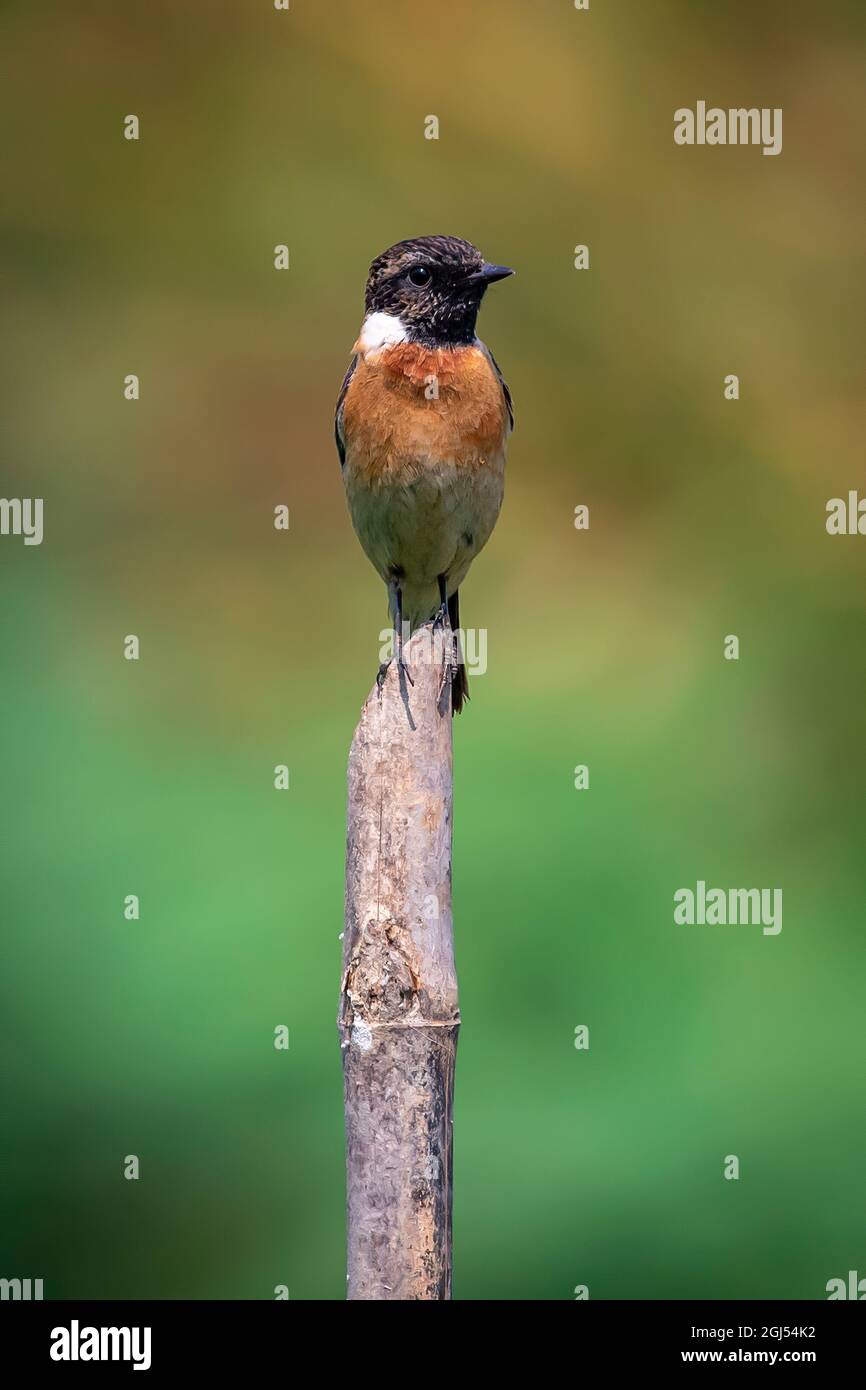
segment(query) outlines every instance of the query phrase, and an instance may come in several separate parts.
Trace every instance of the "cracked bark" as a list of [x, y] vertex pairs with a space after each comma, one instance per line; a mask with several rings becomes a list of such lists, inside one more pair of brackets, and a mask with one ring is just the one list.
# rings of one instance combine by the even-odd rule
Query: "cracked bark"
[[415, 685], [411, 686], [390, 665], [381, 694], [375, 686], [364, 706], [349, 754], [345, 922], [342, 987], [338, 1022], [343, 1060], [347, 1155], [348, 1295], [349, 1300], [437, 1300], [451, 1297], [452, 1112], [455, 1059], [459, 1019], [451, 917], [452, 727], [448, 686], [440, 696], [442, 661], [430, 658], [432, 645], [443, 639], [427, 625], [414, 634], [403, 655]]

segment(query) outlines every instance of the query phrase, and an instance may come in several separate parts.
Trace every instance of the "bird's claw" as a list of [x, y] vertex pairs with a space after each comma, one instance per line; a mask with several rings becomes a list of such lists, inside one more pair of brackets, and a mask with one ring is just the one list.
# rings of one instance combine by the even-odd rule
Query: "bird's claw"
[[441, 699], [445, 688], [452, 685], [457, 674], [458, 661], [454, 636], [450, 628], [450, 623], [446, 623], [447, 635], [443, 643], [442, 672], [437, 697], [437, 704]]
[[383, 690], [387, 672], [392, 663], [396, 664], [398, 675], [398, 684], [402, 674], [410, 687], [414, 687], [414, 680], [407, 665], [401, 656], [394, 656], [381, 664], [377, 673], [376, 682], [380, 697]]

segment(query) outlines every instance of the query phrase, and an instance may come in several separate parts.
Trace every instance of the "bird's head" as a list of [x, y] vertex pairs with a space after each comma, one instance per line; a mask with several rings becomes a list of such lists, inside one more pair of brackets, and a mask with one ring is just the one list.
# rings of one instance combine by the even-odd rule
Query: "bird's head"
[[515, 273], [507, 267], [488, 263], [471, 243], [456, 237], [442, 236], [425, 236], [399, 242], [380, 254], [371, 265], [365, 291], [366, 322], [378, 314], [394, 321], [392, 327], [381, 321], [380, 328], [385, 335], [390, 331], [394, 340], [412, 341], [434, 346], [455, 346], [472, 343], [475, 338], [477, 313], [488, 285]]

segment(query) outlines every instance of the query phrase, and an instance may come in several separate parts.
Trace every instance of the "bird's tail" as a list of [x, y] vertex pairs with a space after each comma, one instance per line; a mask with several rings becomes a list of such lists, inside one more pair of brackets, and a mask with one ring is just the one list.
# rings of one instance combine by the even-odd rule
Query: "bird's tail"
[[458, 635], [458, 630], [460, 626], [459, 611], [459, 593], [456, 591], [448, 600], [448, 610], [450, 626], [454, 634], [454, 656], [456, 664], [452, 680], [452, 714], [458, 714], [462, 709], [464, 704], [469, 698], [468, 678]]

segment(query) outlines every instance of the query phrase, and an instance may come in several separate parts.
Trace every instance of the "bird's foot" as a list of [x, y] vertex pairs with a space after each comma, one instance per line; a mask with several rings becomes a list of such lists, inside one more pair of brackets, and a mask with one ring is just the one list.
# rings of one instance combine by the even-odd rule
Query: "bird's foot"
[[404, 676], [409, 686], [414, 687], [414, 680], [406, 663], [401, 655], [392, 657], [380, 664], [376, 679], [376, 683], [380, 697], [383, 689], [388, 669], [393, 663], [397, 666], [398, 684]]
[[446, 622], [445, 626], [447, 630], [443, 643], [442, 666], [436, 704], [440, 703], [445, 689], [453, 684], [458, 672], [458, 664], [455, 639], [450, 629], [450, 625]]
[[440, 701], [446, 684], [450, 684], [456, 674], [455, 665], [454, 641], [452, 636], [450, 616], [444, 582], [440, 581], [440, 604], [433, 616], [433, 633], [441, 631], [444, 635], [442, 644], [443, 656], [442, 671], [437, 700]]

